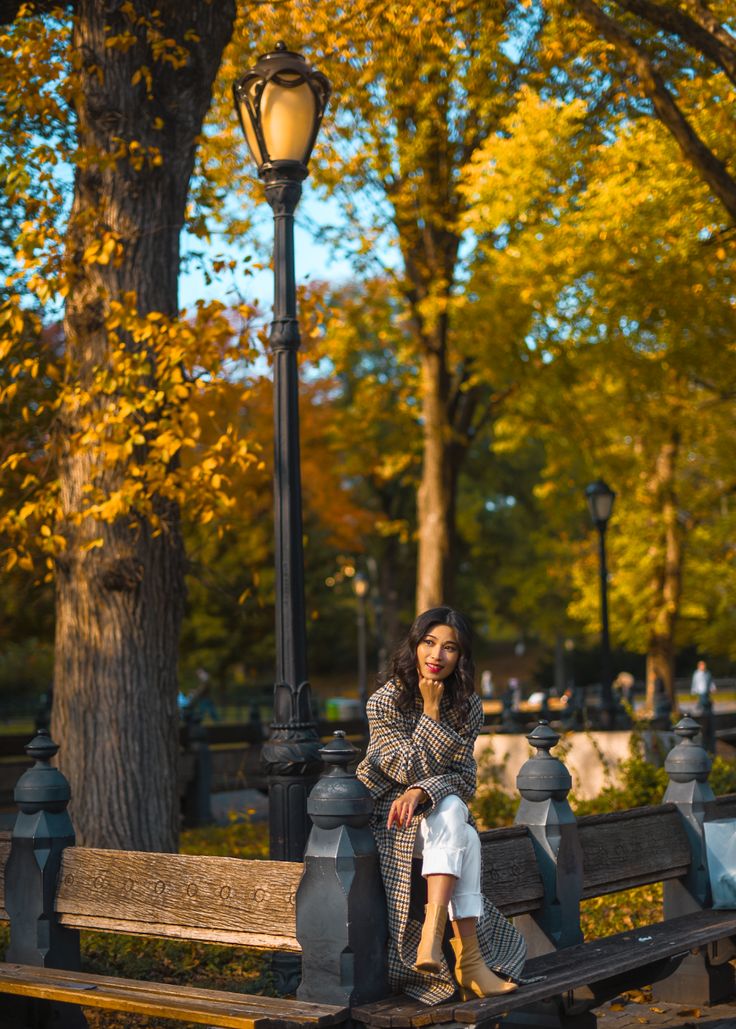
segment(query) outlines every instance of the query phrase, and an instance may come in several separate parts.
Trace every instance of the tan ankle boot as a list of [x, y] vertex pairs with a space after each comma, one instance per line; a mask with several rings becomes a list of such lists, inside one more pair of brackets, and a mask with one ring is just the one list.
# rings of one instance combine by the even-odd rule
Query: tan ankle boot
[[485, 997], [503, 994], [517, 989], [517, 984], [503, 980], [487, 967], [480, 952], [477, 936], [474, 932], [471, 936], [452, 937], [451, 944], [456, 957], [455, 977], [460, 987], [462, 1000], [469, 1000], [475, 997]]
[[425, 909], [425, 917], [420, 942], [418, 947], [415, 967], [419, 970], [429, 972], [438, 972], [441, 968], [443, 955], [442, 950], [442, 945], [448, 914], [448, 907], [432, 904], [428, 904]]

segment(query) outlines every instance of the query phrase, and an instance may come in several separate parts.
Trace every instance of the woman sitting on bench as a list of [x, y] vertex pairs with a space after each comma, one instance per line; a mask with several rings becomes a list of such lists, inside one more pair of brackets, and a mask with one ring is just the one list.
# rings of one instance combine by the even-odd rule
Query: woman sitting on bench
[[[464, 1000], [513, 991], [525, 960], [525, 942], [517, 931], [483, 895], [481, 889], [481, 846], [467, 804], [476, 790], [476, 765], [472, 751], [482, 723], [481, 700], [475, 692], [470, 629], [464, 617], [449, 607], [437, 607], [420, 615], [391, 660], [389, 680], [374, 693], [367, 705], [370, 733], [367, 754], [356, 771], [375, 799], [372, 826], [378, 848], [389, 913], [389, 976], [392, 987], [428, 1004], [450, 999], [459, 985]], [[413, 858], [422, 858], [422, 876], [426, 879], [427, 901], [423, 924], [410, 913]], [[453, 933], [451, 945], [455, 955], [454, 980], [444, 955], [443, 943], [449, 911]]]

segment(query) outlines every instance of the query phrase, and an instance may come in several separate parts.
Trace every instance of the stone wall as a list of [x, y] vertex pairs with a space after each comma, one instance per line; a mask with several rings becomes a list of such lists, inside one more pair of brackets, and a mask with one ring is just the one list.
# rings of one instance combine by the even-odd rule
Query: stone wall
[[[572, 792], [581, 799], [589, 799], [597, 796], [603, 787], [610, 784], [619, 785], [618, 770], [621, 761], [630, 755], [631, 731], [591, 732], [576, 731], [564, 734], [554, 753], [564, 761], [572, 777]], [[479, 788], [484, 784], [484, 766], [488, 760], [488, 750], [492, 753], [491, 760], [499, 786], [509, 793], [516, 793], [516, 777], [521, 766], [532, 755], [532, 749], [523, 734], [484, 733], [476, 740], [475, 757], [479, 764]], [[673, 732], [646, 732], [642, 734], [648, 759], [659, 765], [663, 764], [667, 753], [676, 742]]]

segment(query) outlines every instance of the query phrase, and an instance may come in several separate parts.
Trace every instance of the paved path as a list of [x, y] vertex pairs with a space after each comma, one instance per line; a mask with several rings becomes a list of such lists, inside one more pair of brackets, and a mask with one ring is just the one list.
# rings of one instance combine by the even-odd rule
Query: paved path
[[599, 1029], [637, 1029], [641, 1026], [662, 1027], [662, 1029], [736, 1029], [736, 997], [734, 1003], [718, 1005], [714, 1007], [695, 1008], [655, 1001], [643, 1002], [630, 1000], [625, 997], [620, 997], [612, 1002], [596, 1010]]

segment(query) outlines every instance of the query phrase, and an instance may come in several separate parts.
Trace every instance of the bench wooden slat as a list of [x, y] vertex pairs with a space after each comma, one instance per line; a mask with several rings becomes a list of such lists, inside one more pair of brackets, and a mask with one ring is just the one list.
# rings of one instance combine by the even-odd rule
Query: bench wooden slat
[[[100, 987], [117, 987], [122, 980], [117, 976], [98, 973], [90, 973], [33, 966], [25, 966], [0, 962], [0, 966], [11, 978], [26, 982], [47, 981], [50, 975], [60, 984], [69, 982], [78, 983], [89, 981]], [[180, 995], [183, 988], [191, 999], [210, 1000], [214, 991], [218, 998], [224, 992], [205, 987], [182, 986], [176, 983], [149, 982], [145, 980], [125, 980], [127, 989], [131, 994], [137, 991], [146, 993], [153, 986], [160, 997]], [[245, 998], [252, 1010], [273, 1013], [276, 998], [261, 995], [240, 993], [235, 991], [224, 991], [227, 996], [231, 994], [240, 999]], [[8, 968], [17, 970], [8, 973]], [[306, 1002], [305, 1007], [309, 1008], [310, 1004]]]
[[276, 950], [301, 954], [301, 948], [296, 938], [279, 935], [277, 932], [261, 933], [250, 931], [230, 931], [209, 927], [195, 927], [188, 925], [124, 920], [118, 917], [109, 918], [96, 914], [92, 916], [88, 914], [64, 914], [59, 916], [59, 923], [67, 928], [124, 934], [137, 936], [184, 939], [210, 944], [221, 944], [263, 950]]
[[480, 834], [483, 856], [483, 893], [508, 917], [532, 911], [540, 907], [544, 891], [535, 856], [533, 843], [526, 827], [519, 826], [511, 828], [492, 830]]
[[673, 803], [581, 818], [578, 826], [584, 866], [583, 897], [588, 898], [681, 876], [687, 873], [691, 860], [688, 841], [681, 817]]
[[271, 862], [210, 856], [111, 851], [74, 847], [64, 852], [56, 905], [62, 924], [81, 928], [183, 938], [193, 937], [205, 941], [299, 951], [295, 923], [295, 894], [304, 866], [296, 862]]
[[543, 982], [531, 984], [506, 997], [475, 1001], [460, 1006], [455, 1014], [457, 1021], [472, 1024], [481, 1020], [479, 1016], [490, 1016], [585, 985], [590, 985], [692, 950], [736, 933], [736, 911], [720, 911], [706, 910], [617, 934], [536, 958], [527, 963], [525, 974], [547, 976]]
[[164, 984], [150, 983], [20, 965], [0, 964], [0, 986], [4, 992], [38, 997], [90, 1006], [191, 1021], [202, 1024], [216, 1024], [231, 1029], [298, 1029], [301, 1025], [318, 1027], [341, 1024], [349, 1014], [346, 1008], [222, 991], [195, 989]]
[[[544, 981], [523, 986], [513, 993], [491, 998], [444, 1004], [435, 1009], [447, 1020], [479, 1026], [504, 1012], [521, 1008], [580, 987], [596, 983], [620, 974], [681, 954], [736, 933], [736, 911], [717, 911], [707, 910], [618, 934], [528, 960], [523, 973], [528, 976], [545, 975]], [[352, 1017], [357, 1023], [371, 1026], [407, 1027], [428, 1024], [422, 1020], [426, 1009], [414, 1000], [394, 998], [393, 1009], [385, 1001], [352, 1009]]]

